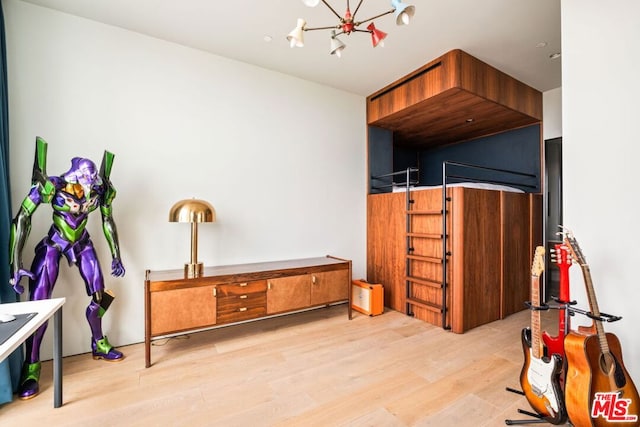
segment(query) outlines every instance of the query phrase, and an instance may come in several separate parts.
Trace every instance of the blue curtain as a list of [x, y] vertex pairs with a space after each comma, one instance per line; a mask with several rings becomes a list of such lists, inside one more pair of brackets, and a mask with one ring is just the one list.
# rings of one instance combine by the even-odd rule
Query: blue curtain
[[[9, 134], [7, 80], [6, 49], [5, 37], [4, 16], [1, 1], [0, 3], [0, 303], [14, 302], [18, 301], [18, 296], [9, 284], [9, 262], [8, 255], [10, 224], [12, 215], [11, 208], [9, 173]], [[17, 388], [23, 356], [21, 347], [0, 364], [0, 404], [12, 401], [13, 393]]]

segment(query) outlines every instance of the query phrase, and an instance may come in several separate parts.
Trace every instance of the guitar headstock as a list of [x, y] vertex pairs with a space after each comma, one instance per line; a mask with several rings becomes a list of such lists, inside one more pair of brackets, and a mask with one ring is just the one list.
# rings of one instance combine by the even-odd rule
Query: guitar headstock
[[580, 265], [587, 265], [586, 260], [579, 245], [577, 241], [571, 232], [565, 233], [564, 241], [570, 252], [573, 259], [577, 260]]
[[551, 254], [551, 260], [560, 267], [570, 267], [572, 264], [572, 257], [570, 251], [565, 243], [558, 243], [555, 244]]
[[542, 246], [537, 246], [534, 255], [531, 270], [531, 275], [534, 277], [540, 277], [540, 276], [544, 270], [544, 260], [545, 248]]

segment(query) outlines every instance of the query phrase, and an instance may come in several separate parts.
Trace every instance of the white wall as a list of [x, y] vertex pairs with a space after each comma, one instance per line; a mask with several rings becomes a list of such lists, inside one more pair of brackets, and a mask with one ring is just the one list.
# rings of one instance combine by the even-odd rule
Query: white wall
[[563, 136], [562, 135], [562, 88], [556, 88], [543, 93], [543, 139], [546, 140]]
[[[599, 0], [563, 0], [562, 5], [562, 53], [563, 69], [562, 94], [564, 209], [565, 224], [572, 229], [589, 264], [599, 307], [602, 312], [623, 316], [622, 320], [604, 325], [606, 331], [615, 333], [621, 341], [625, 365], [636, 385], [640, 388], [640, 335], [637, 328], [640, 323], [640, 289], [638, 277], [638, 243], [640, 239], [637, 212], [638, 161], [635, 155], [638, 151], [638, 123], [640, 91], [640, 51], [637, 44], [640, 39], [640, 3], [635, 0], [621, 0], [613, 2], [603, 2]], [[582, 308], [588, 308], [580, 268], [571, 267], [571, 293]]]
[[[118, 192], [113, 206], [127, 275], [121, 279], [110, 277], [110, 259], [97, 211], [90, 221], [90, 232], [99, 251], [108, 286], [118, 297], [104, 319], [105, 331], [115, 346], [144, 340], [143, 278], [145, 269], [180, 269], [190, 256], [189, 225], [168, 223], [168, 212], [173, 203], [183, 198], [198, 197], [210, 201], [217, 210], [218, 222], [200, 226], [198, 259], [207, 266], [331, 255], [353, 259], [354, 276], [364, 277], [366, 270], [366, 161], [365, 98], [198, 51], [14, 0], [3, 0], [8, 45], [12, 200], [14, 213], [29, 189], [36, 135], [48, 140], [48, 171], [52, 176], [67, 171], [73, 156], [89, 157], [99, 163], [105, 148], [116, 155], [111, 179]], [[63, 263], [54, 295], [67, 297], [64, 313], [64, 355], [88, 352], [90, 333], [83, 313], [89, 301], [76, 268]], [[25, 266], [30, 265], [34, 246], [51, 224], [51, 208], [45, 205], [35, 213], [31, 235], [24, 252]], [[42, 358], [51, 358], [51, 346], [45, 341]]]

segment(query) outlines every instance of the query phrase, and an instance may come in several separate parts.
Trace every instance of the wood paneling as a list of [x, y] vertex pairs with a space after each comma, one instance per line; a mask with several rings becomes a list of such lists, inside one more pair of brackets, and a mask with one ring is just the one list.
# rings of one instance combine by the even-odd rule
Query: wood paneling
[[[534, 225], [530, 222], [536, 218], [530, 200], [541, 196], [535, 195], [456, 187], [447, 189], [451, 200], [447, 206], [449, 217], [448, 228], [447, 299], [449, 309], [447, 321], [453, 332], [460, 333], [523, 309], [528, 296], [528, 277]], [[406, 196], [404, 192], [368, 195], [368, 251], [367, 278], [370, 283], [383, 283], [385, 290], [385, 306], [405, 313], [406, 291]], [[440, 239], [411, 239], [414, 251], [434, 260], [411, 260], [411, 276], [435, 282], [436, 286], [412, 286], [412, 297], [433, 306], [442, 305], [442, 291], [438, 284], [442, 279], [442, 264], [438, 259], [442, 254], [442, 244]], [[411, 191], [414, 211], [441, 211], [441, 189]], [[442, 235], [442, 215], [411, 215], [412, 232]], [[412, 308], [414, 317], [436, 325], [442, 325], [442, 313], [415, 304]]]
[[404, 289], [405, 257], [405, 206], [406, 202], [405, 195], [401, 193], [391, 193], [387, 194], [372, 194], [367, 197], [367, 277], [369, 282], [382, 284], [384, 288], [384, 300], [386, 306], [398, 311], [405, 312], [405, 294]]
[[501, 212], [502, 230], [502, 243], [505, 260], [508, 256], [509, 261], [503, 264], [501, 289], [502, 296], [501, 319], [525, 308], [524, 302], [530, 300], [530, 276], [533, 245], [531, 241], [530, 204], [530, 197], [524, 198], [514, 193], [503, 193], [501, 202], [502, 206]]
[[452, 235], [453, 247], [451, 258], [453, 264], [452, 327], [453, 332], [461, 333], [477, 326], [499, 319], [500, 315], [500, 282], [502, 261], [500, 239], [500, 192], [465, 188], [454, 188], [451, 211], [454, 219], [455, 234]]
[[463, 141], [537, 123], [542, 120], [542, 93], [518, 81], [489, 65], [460, 50], [452, 50], [410, 74], [367, 97], [367, 124], [394, 131], [394, 143], [399, 146], [430, 147]]

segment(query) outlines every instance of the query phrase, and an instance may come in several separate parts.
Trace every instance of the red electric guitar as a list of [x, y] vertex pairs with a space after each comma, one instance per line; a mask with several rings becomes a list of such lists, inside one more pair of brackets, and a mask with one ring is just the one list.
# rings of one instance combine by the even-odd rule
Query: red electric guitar
[[[556, 263], [560, 271], [559, 284], [559, 293], [558, 300], [560, 304], [568, 304], [570, 300], [569, 269], [572, 264], [570, 256], [570, 252], [565, 244], [554, 244], [554, 251], [551, 256], [551, 260]], [[558, 354], [563, 358], [565, 357], [564, 344], [564, 339], [569, 330], [570, 326], [568, 318], [568, 312], [565, 307], [559, 309], [558, 333], [556, 337], [552, 337], [545, 331], [543, 334], [543, 340], [549, 354]]]

